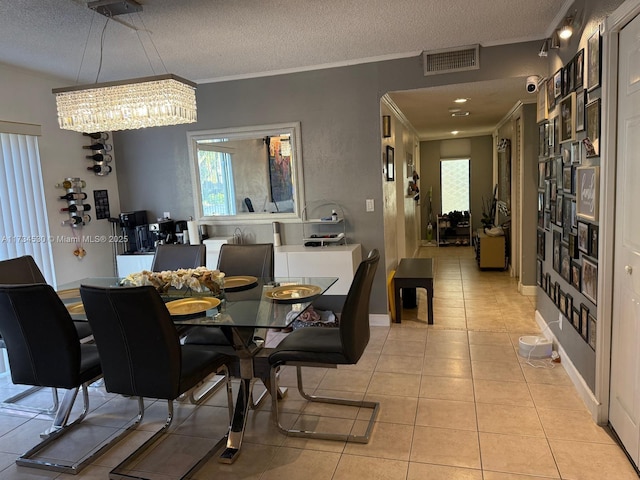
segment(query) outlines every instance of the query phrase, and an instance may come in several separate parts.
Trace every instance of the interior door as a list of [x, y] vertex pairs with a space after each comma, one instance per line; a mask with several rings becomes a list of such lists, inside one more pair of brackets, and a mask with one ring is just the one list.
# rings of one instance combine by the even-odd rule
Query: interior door
[[636, 465], [640, 465], [640, 264], [640, 223], [636, 209], [640, 202], [640, 190], [638, 186], [640, 179], [640, 15], [621, 30], [619, 39], [618, 126], [616, 179], [617, 177], [616, 199], [614, 277], [612, 324], [610, 408], [609, 420]]

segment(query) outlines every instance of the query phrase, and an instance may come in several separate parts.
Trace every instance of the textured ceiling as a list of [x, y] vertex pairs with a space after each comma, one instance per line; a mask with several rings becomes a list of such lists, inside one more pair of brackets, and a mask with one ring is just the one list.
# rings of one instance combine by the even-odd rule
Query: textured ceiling
[[122, 15], [115, 18], [138, 28], [133, 29], [115, 21], [109, 21], [104, 30], [102, 65], [99, 70], [100, 40], [106, 18], [87, 8], [85, 0], [0, 0], [0, 62], [30, 69], [68, 79], [71, 83], [94, 83], [100, 70], [98, 81], [107, 81], [165, 73], [164, 62], [167, 71], [199, 83], [332, 66], [345, 65], [374, 60], [418, 55], [423, 50], [452, 47], [479, 43], [485, 46], [546, 38], [568, 9], [572, 0], [138, 0], [144, 6], [141, 14]]

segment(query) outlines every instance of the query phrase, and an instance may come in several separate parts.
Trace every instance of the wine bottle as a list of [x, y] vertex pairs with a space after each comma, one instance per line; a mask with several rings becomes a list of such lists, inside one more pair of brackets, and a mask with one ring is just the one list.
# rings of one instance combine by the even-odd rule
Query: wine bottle
[[86, 149], [93, 150], [95, 151], [102, 150], [106, 152], [112, 150], [112, 145], [108, 144], [100, 143], [95, 143], [91, 145], [86, 145], [81, 148]]
[[74, 225], [78, 225], [83, 223], [83, 221], [82, 217], [78, 216], [73, 216], [68, 219], [61, 222], [63, 226], [69, 225], [73, 226]]
[[83, 133], [83, 135], [87, 136], [95, 140], [108, 140], [110, 135], [106, 132], [96, 132], [94, 133]]
[[100, 175], [105, 175], [111, 172], [112, 171], [112, 167], [108, 165], [95, 165], [93, 166], [87, 167], [87, 170], [93, 171], [95, 174]]
[[103, 161], [108, 162], [112, 161], [112, 156], [108, 154], [97, 153], [93, 155], [87, 155], [86, 157], [87, 159], [91, 159], [97, 162]]
[[58, 188], [70, 189], [71, 188], [85, 188], [87, 183], [83, 180], [71, 180], [67, 179], [63, 181], [63, 182], [55, 184], [55, 187]]
[[62, 200], [83, 200], [87, 198], [87, 194], [84, 192], [72, 192], [59, 197]]
[[88, 211], [92, 208], [90, 204], [72, 204], [67, 207], [63, 208], [60, 208], [61, 212], [79, 212]]

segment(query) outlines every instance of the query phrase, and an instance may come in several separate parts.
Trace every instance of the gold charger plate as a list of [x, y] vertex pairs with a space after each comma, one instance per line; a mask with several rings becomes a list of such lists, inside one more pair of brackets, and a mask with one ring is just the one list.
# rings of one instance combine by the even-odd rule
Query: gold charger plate
[[78, 288], [70, 288], [72, 289], [67, 289], [56, 292], [60, 299], [65, 300], [76, 298], [80, 298], [80, 293]]
[[213, 297], [191, 297], [168, 302], [165, 304], [171, 315], [176, 316], [190, 315], [203, 312], [216, 307], [220, 304], [220, 299]]
[[322, 290], [319, 286], [311, 285], [286, 285], [284, 286], [279, 286], [267, 291], [264, 295], [268, 298], [275, 301], [290, 303], [294, 303], [307, 300], [320, 294]]
[[85, 312], [84, 306], [82, 302], [77, 302], [70, 304], [66, 305], [66, 307], [70, 314], [84, 314]]
[[229, 290], [242, 289], [256, 284], [258, 280], [257, 277], [251, 276], [231, 276], [229, 277], [225, 277], [224, 282], [224, 286], [225, 290]]

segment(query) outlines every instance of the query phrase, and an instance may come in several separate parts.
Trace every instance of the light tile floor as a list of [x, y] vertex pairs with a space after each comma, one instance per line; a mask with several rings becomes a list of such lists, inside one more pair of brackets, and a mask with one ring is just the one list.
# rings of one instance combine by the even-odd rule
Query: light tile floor
[[[424, 292], [418, 292], [418, 309], [403, 311], [403, 324], [373, 328], [369, 345], [359, 364], [334, 370], [305, 369], [306, 387], [330, 394], [378, 400], [382, 407], [369, 445], [287, 438], [274, 429], [267, 404], [249, 416], [242, 454], [234, 465], [222, 465], [211, 459], [194, 478], [249, 479], [359, 480], [363, 479], [406, 480], [508, 480], [565, 479], [569, 480], [638, 479], [636, 473], [622, 451], [604, 428], [595, 425], [561, 366], [541, 362], [542, 368], [533, 368], [517, 355], [518, 338], [523, 334], [540, 333], [534, 319], [535, 298], [518, 295], [515, 281], [504, 272], [478, 270], [470, 247], [435, 248], [423, 247], [419, 256], [435, 257], [435, 325], [427, 327]], [[202, 407], [179, 405], [168, 442], [137, 466], [141, 474], [163, 479], [175, 478], [182, 463], [224, 434], [226, 418], [223, 395], [217, 395]], [[0, 479], [74, 478], [66, 475], [15, 466], [14, 457], [38, 441], [38, 433], [48, 426], [49, 418], [6, 410], [0, 411]], [[70, 441], [48, 455], [71, 459], [96, 443], [96, 437], [117, 431], [135, 412], [135, 401], [105, 393], [101, 387], [91, 388], [92, 411]], [[365, 415], [344, 407], [308, 405], [292, 388], [282, 405], [284, 424], [312, 424], [331, 429], [363, 428]], [[76, 477], [105, 479], [110, 469], [161, 425], [166, 407], [158, 401], [149, 407], [142, 428], [96, 461]], [[293, 369], [283, 369], [281, 384], [295, 386]], [[7, 378], [0, 380], [0, 394], [14, 390]], [[45, 391], [29, 401], [47, 401]]]

